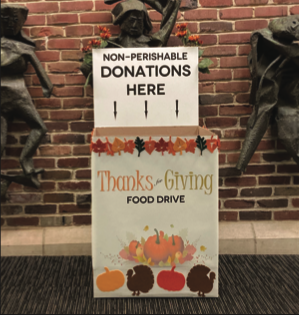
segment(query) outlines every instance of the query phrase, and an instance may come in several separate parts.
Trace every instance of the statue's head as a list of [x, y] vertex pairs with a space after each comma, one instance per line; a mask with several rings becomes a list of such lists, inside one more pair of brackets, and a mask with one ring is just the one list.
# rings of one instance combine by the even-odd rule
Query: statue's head
[[276, 19], [270, 22], [269, 24], [269, 28], [272, 32], [275, 39], [276, 38], [279, 40], [291, 42], [295, 40], [299, 40], [299, 15], [296, 15], [292, 16]]
[[19, 34], [27, 18], [28, 10], [26, 7], [20, 5], [10, 4], [1, 4], [1, 36], [13, 37]]
[[128, 1], [118, 3], [112, 11], [115, 17], [114, 24], [116, 25], [120, 25], [121, 31], [133, 37], [138, 37], [145, 33], [147, 33], [152, 30], [152, 25], [148, 15], [147, 10], [145, 6], [142, 2], [135, 0], [126, 0]]

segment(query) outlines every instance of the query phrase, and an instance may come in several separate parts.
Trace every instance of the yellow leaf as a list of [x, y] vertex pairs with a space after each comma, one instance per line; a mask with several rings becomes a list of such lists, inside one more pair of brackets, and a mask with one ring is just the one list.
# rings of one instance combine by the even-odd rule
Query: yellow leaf
[[142, 257], [144, 261], [147, 261], [147, 259], [143, 253], [143, 257]]
[[155, 264], [156, 263], [152, 262], [151, 261], [150, 266], [154, 266]]
[[187, 250], [184, 250], [182, 256], [184, 258], [187, 256], [188, 252]]
[[169, 256], [167, 260], [167, 263], [171, 264], [171, 256]]
[[129, 247], [127, 246], [125, 247], [124, 248], [125, 251], [128, 255], [129, 253]]
[[141, 243], [143, 247], [145, 243], [145, 240], [142, 236], [141, 239]]
[[149, 228], [148, 225], [146, 225], [143, 230], [146, 231], [148, 231]]
[[200, 250], [204, 252], [207, 248], [206, 247], [202, 245], [201, 247], [200, 245]]
[[148, 262], [149, 265], [151, 262], [151, 257], [150, 257], [147, 262]]

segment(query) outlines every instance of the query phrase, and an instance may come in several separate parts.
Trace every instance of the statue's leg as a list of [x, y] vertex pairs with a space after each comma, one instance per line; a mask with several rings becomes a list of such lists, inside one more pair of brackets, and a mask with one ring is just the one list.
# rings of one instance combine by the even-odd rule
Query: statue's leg
[[[30, 96], [26, 89], [27, 94], [23, 90], [22, 97], [18, 102], [19, 108], [17, 116], [21, 119], [26, 122], [31, 129], [26, 142], [20, 156], [20, 163], [22, 167], [25, 174], [27, 175], [35, 172], [32, 158], [35, 152], [47, 131], [47, 129], [42, 119], [39, 114], [35, 108]], [[28, 96], [25, 99], [25, 94]]]

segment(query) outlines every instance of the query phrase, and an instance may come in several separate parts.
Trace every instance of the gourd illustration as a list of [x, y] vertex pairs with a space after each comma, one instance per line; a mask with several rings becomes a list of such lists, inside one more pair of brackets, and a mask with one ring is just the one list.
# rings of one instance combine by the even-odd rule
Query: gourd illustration
[[215, 273], [213, 272], [210, 273], [209, 278], [208, 276], [208, 272], [209, 274], [210, 270], [207, 266], [203, 265], [195, 265], [189, 272], [187, 278], [187, 285], [192, 292], [198, 292], [198, 296], [206, 297], [204, 295], [212, 291], [213, 287], [213, 283], [216, 277]]
[[107, 292], [114, 291], [120, 288], [124, 285], [125, 281], [125, 277], [123, 273], [119, 270], [113, 270], [111, 271], [106, 267], [103, 268], [107, 271], [97, 276], [96, 283], [96, 284], [100, 291]]
[[182, 290], [185, 285], [185, 278], [183, 274], [175, 271], [174, 270], [176, 266], [173, 266], [171, 270], [164, 270], [160, 272], [159, 273], [157, 277], [157, 282], [158, 286], [165, 290], [170, 291], [178, 291]]
[[[181, 254], [183, 253], [184, 247], [184, 243], [181, 237], [176, 235], [177, 236], [172, 235], [172, 237], [169, 237], [168, 242], [169, 256], [171, 256], [173, 260], [175, 256], [175, 255], [180, 253]], [[177, 257], [178, 259], [181, 257]]]
[[163, 238], [163, 234], [160, 230], [160, 236], [157, 229], [155, 229], [156, 235], [148, 237], [147, 241], [145, 242], [143, 250], [144, 250], [144, 254], [146, 258], [151, 258], [151, 261], [157, 264], [161, 261], [166, 262], [169, 256], [168, 246], [168, 242]]
[[132, 296], [139, 296], [140, 292], [145, 293], [149, 292], [153, 287], [154, 283], [154, 276], [152, 271], [151, 268], [145, 265], [138, 265], [132, 268], [134, 269], [129, 269], [127, 272], [127, 286], [129, 290], [133, 292]]

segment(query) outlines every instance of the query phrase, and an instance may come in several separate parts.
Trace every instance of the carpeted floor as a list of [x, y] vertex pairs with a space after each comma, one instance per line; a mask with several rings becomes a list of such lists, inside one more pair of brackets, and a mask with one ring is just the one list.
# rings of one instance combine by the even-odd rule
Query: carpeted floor
[[1, 257], [1, 314], [75, 314], [79, 313], [120, 314], [175, 314], [179, 313], [188, 314], [220, 314], [224, 313], [235, 314], [299, 314], [299, 256], [238, 256], [226, 255], [220, 256], [219, 269], [219, 298], [168, 299], [162, 298], [155, 299], [151, 298], [109, 299], [93, 299], [91, 257], [84, 256], [68, 257]]

